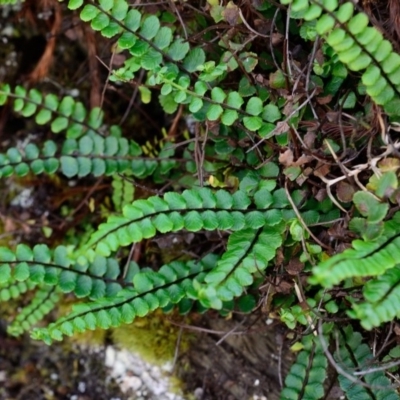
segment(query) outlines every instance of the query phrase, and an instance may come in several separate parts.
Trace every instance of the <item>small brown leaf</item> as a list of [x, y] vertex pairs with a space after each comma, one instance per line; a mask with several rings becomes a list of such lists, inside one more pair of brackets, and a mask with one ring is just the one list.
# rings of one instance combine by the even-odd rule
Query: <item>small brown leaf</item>
[[303, 139], [304, 142], [308, 149], [314, 149], [315, 147], [315, 143], [317, 136], [314, 131], [308, 130]]
[[219, 133], [220, 125], [219, 121], [211, 121], [207, 120], [206, 123], [208, 130], [212, 133], [216, 135], [220, 134]]
[[289, 95], [285, 96], [287, 100], [282, 112], [285, 116], [289, 116], [294, 110], [298, 105], [297, 103], [300, 101], [303, 96], [302, 94], [298, 94], [296, 95]]
[[221, 13], [221, 14], [225, 21], [229, 24], [233, 26], [237, 25], [239, 21], [239, 9], [237, 5], [236, 5], [231, 1], [230, 0], [226, 7]]
[[338, 123], [340, 115], [338, 112], [334, 111], [330, 111], [326, 113], [326, 119], [330, 122]]
[[281, 293], [288, 294], [292, 291], [293, 285], [293, 283], [288, 282], [284, 280], [283, 280], [279, 282], [279, 283], [275, 288], [277, 293]]
[[282, 121], [278, 121], [276, 125], [276, 127], [274, 131], [276, 135], [277, 135], [288, 132], [290, 128], [287, 122]]
[[330, 237], [333, 238], [338, 239], [342, 239], [346, 237], [348, 232], [347, 225], [342, 223], [343, 222], [337, 222], [330, 227], [327, 232]]
[[292, 164], [295, 166], [301, 166], [310, 162], [314, 160], [315, 159], [311, 156], [308, 156], [303, 154]]
[[271, 22], [268, 20], [266, 20], [257, 18], [255, 19], [254, 20], [254, 26], [256, 31], [260, 33], [265, 35], [269, 33], [271, 29]]
[[320, 97], [317, 97], [316, 100], [318, 103], [322, 105], [327, 104], [331, 102], [333, 96], [329, 94], [329, 95], [324, 96]]
[[282, 265], [285, 258], [285, 257], [281, 248], [278, 248], [277, 252], [276, 253], [275, 261], [275, 265], [279, 266]]
[[276, 46], [282, 43], [285, 36], [279, 33], [276, 32], [271, 35], [271, 42], [273, 46]]
[[352, 201], [355, 190], [353, 186], [349, 183], [345, 181], [340, 181], [337, 186], [336, 191], [337, 196], [340, 201], [345, 203], [350, 202]]
[[400, 160], [396, 158], [386, 158], [381, 161], [378, 164], [379, 167], [382, 172], [395, 171], [397, 171], [400, 167]]
[[294, 157], [293, 153], [291, 149], [287, 149], [287, 150], [279, 155], [279, 161], [283, 166], [287, 167], [292, 165], [293, 163]]
[[126, 59], [127, 58], [125, 54], [121, 53], [115, 53], [112, 58], [112, 65], [118, 67], [123, 65]]
[[313, 169], [309, 167], [308, 167], [304, 169], [301, 174], [297, 177], [296, 182], [298, 185], [302, 186], [303, 184], [308, 178], [312, 173], [313, 171]]
[[3, 229], [5, 233], [14, 232], [17, 228], [15, 222], [12, 218], [8, 217], [2, 217], [2, 221], [4, 226]]
[[322, 49], [318, 49], [318, 50], [315, 55], [315, 58], [317, 62], [321, 65], [323, 65], [325, 61], [324, 55]]
[[330, 171], [330, 166], [327, 164], [320, 162], [319, 161], [314, 171], [314, 175], [318, 177], [325, 177]]
[[287, 272], [291, 275], [296, 275], [301, 272], [304, 268], [304, 263], [300, 262], [301, 261], [297, 258], [293, 258], [295, 259], [291, 259], [285, 268]]
[[317, 201], [321, 202], [327, 197], [327, 193], [326, 189], [320, 189], [316, 194], [315, 196], [314, 196]]
[[265, 77], [261, 74], [260, 74], [253, 75], [254, 78], [256, 82], [260, 84], [261, 85], [266, 87], [268, 84], [268, 80], [264, 78]]

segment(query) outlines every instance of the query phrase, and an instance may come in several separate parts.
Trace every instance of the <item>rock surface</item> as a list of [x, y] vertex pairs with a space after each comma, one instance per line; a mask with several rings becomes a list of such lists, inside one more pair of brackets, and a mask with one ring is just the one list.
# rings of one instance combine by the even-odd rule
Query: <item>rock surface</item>
[[184, 397], [177, 393], [178, 388], [174, 388], [167, 374], [171, 371], [171, 364], [166, 364], [162, 367], [152, 365], [143, 360], [141, 357], [123, 349], [119, 350], [113, 346], [107, 346], [105, 353], [105, 364], [109, 369], [111, 378], [115, 379], [120, 386], [122, 392], [127, 395], [126, 400], [184, 400]]

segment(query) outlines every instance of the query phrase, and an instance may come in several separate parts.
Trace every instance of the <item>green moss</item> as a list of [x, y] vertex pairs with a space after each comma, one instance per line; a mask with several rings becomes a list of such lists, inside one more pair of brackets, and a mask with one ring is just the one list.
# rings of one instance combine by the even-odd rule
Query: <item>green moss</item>
[[[137, 318], [131, 325], [123, 325], [112, 331], [112, 338], [114, 343], [135, 353], [138, 353], [142, 358], [150, 363], [159, 365], [173, 360], [176, 351], [176, 347], [179, 340], [180, 331], [180, 327], [172, 324], [167, 316], [161, 312], [156, 312], [152, 315], [144, 318]], [[179, 346], [179, 352], [183, 352], [188, 349], [192, 336], [184, 331], [182, 331]]]

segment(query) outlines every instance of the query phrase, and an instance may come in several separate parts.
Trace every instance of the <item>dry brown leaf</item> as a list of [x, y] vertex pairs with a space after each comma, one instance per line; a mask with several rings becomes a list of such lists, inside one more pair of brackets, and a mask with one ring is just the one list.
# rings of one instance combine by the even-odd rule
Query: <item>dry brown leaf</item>
[[379, 162], [378, 165], [382, 173], [383, 172], [394, 171], [396, 172], [400, 167], [400, 161], [399, 159], [390, 157], [391, 158], [386, 158]]
[[282, 43], [284, 38], [284, 35], [276, 32], [271, 35], [271, 42], [273, 46], [274, 46], [278, 45]]
[[293, 166], [301, 166], [310, 162], [314, 160], [315, 159], [311, 156], [309, 156], [302, 154], [293, 164]]
[[264, 295], [262, 307], [262, 312], [268, 314], [271, 310], [271, 306], [274, 294], [276, 293], [276, 289], [275, 288], [272, 284], [268, 283], [269, 284], [264, 285], [261, 291], [266, 294]]
[[285, 268], [287, 272], [291, 275], [296, 275], [301, 272], [304, 268], [304, 263], [300, 262], [301, 261], [297, 258], [293, 258], [295, 259], [291, 259]]
[[295, 95], [289, 95], [285, 96], [287, 100], [287, 101], [283, 109], [283, 113], [285, 116], [289, 116], [294, 110], [297, 106], [298, 108], [298, 103], [301, 99], [303, 96], [304, 98], [303, 94], [297, 94]]
[[271, 28], [271, 22], [268, 20], [256, 18], [254, 20], [254, 26], [256, 31], [264, 35], [266, 35], [270, 32]]
[[317, 201], [321, 202], [327, 197], [327, 193], [326, 189], [320, 189], [316, 194], [314, 197]]
[[17, 228], [17, 227], [14, 220], [12, 218], [4, 216], [1, 217], [3, 224], [3, 231], [6, 233], [14, 232]]
[[344, 203], [351, 202], [353, 198], [354, 192], [355, 194], [355, 188], [349, 183], [345, 181], [342, 181], [337, 184], [336, 190], [336, 194], [339, 200]]
[[265, 87], [269, 86], [269, 81], [261, 74], [252, 74], [256, 82], [260, 84], [260, 85]]
[[312, 173], [313, 171], [314, 170], [310, 167], [306, 167], [298, 177], [296, 180], [296, 183], [301, 186], [301, 185], [305, 184], [304, 183]]
[[282, 293], [287, 294], [291, 293], [293, 287], [293, 283], [288, 282], [284, 280], [283, 280], [279, 282], [279, 283], [275, 288], [276, 292], [278, 293]]
[[327, 232], [330, 237], [331, 235], [331, 238], [340, 239], [342, 239], [346, 237], [348, 233], [348, 229], [347, 225], [340, 221], [335, 223], [329, 228]]
[[212, 121], [206, 120], [206, 124], [207, 128], [209, 131], [217, 136], [219, 133], [220, 126], [220, 122], [218, 121]]
[[329, 94], [329, 95], [324, 96], [320, 97], [318, 97], [317, 96], [316, 101], [321, 105], [327, 104], [331, 102], [333, 96]]
[[318, 177], [324, 177], [329, 174], [330, 170], [330, 166], [327, 164], [320, 162], [319, 161], [314, 171], [314, 175]]
[[310, 130], [308, 130], [306, 134], [304, 136], [303, 140], [308, 149], [313, 149], [316, 147], [314, 146], [317, 136], [314, 131]]
[[229, 24], [233, 26], [237, 25], [239, 21], [239, 9], [237, 5], [236, 5], [231, 1], [229, 1], [229, 2], [225, 8], [221, 13], [225, 21]]
[[284, 133], [286, 133], [290, 128], [287, 122], [283, 121], [278, 121], [276, 125], [276, 128], [274, 129], [274, 133], [277, 135]]
[[319, 48], [316, 53], [315, 56], [315, 60], [321, 65], [323, 65], [325, 61], [325, 59], [324, 54], [322, 48]]
[[279, 266], [282, 265], [285, 258], [284, 253], [283, 255], [283, 250], [280, 248], [279, 247], [276, 253], [275, 260], [275, 265]]
[[284, 152], [279, 154], [279, 163], [286, 167], [293, 165], [294, 157], [293, 153], [291, 149], [288, 149]]
[[339, 112], [331, 111], [330, 111], [326, 113], [326, 119], [330, 122], [338, 123], [340, 115]]
[[124, 63], [127, 57], [126, 54], [120, 53], [115, 53], [112, 58], [112, 65], [118, 67], [122, 66]]

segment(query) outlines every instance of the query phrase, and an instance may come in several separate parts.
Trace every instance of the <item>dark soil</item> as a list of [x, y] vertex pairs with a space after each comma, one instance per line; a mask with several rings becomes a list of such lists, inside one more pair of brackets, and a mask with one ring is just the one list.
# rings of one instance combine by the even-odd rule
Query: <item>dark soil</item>
[[99, 400], [124, 399], [123, 395], [115, 381], [107, 377], [107, 370], [104, 364], [104, 349], [85, 350], [67, 341], [50, 346], [30, 340], [28, 336], [18, 339], [8, 337], [2, 332], [0, 338], [0, 400], [65, 400], [69, 399], [82, 400]]
[[179, 374], [191, 393], [197, 388], [201, 388], [203, 393], [202, 400], [240, 400], [257, 398], [261, 399], [278, 400], [281, 387], [281, 383], [284, 379], [292, 362], [292, 355], [288, 348], [290, 343], [284, 340], [284, 330], [281, 325], [266, 325], [266, 318], [255, 321], [255, 315], [240, 322], [209, 317], [202, 322], [201, 328], [216, 333], [198, 333], [195, 344], [187, 354], [182, 356]]

